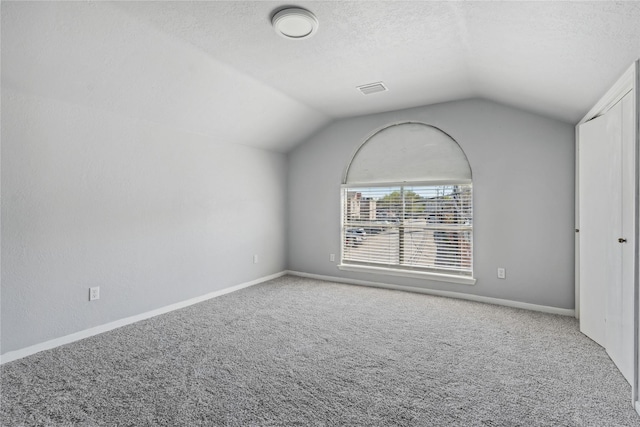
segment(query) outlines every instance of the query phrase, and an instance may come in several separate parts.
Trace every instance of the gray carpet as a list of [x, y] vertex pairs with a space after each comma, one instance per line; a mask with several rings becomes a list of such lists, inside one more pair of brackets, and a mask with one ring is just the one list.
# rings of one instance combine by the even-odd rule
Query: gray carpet
[[3, 365], [0, 422], [3, 426], [492, 426], [640, 426], [640, 417], [632, 410], [629, 386], [602, 349], [579, 332], [576, 319], [477, 303], [388, 290], [345, 285], [287, 276], [113, 331]]

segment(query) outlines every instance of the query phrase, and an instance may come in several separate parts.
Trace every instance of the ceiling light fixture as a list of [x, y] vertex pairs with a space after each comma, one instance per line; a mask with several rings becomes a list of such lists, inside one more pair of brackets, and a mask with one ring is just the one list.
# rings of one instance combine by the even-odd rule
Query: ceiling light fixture
[[272, 19], [272, 24], [276, 32], [282, 36], [291, 39], [302, 39], [307, 38], [314, 34], [318, 29], [319, 23], [314, 14], [302, 8], [288, 8], [280, 11], [275, 14]]

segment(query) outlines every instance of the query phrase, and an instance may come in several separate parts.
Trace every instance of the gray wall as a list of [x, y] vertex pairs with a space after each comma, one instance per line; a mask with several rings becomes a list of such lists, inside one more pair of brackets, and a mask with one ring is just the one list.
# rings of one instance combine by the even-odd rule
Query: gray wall
[[[465, 293], [561, 308], [574, 308], [574, 129], [572, 125], [481, 99], [472, 99], [348, 119], [335, 122], [289, 153], [288, 201], [289, 207], [289, 269], [300, 272]], [[439, 127], [456, 139], [468, 157], [473, 172], [474, 194], [474, 275], [478, 282], [473, 286], [397, 277], [339, 271], [337, 267], [340, 250], [340, 186], [344, 171], [356, 148], [377, 129], [402, 121], [418, 121]], [[496, 279], [496, 267], [506, 267], [507, 280]], [[329, 262], [330, 253], [336, 254], [336, 262]]]
[[[286, 155], [235, 145], [112, 113], [26, 94], [2, 87], [1, 171], [2, 213], [2, 349], [4, 353], [282, 271], [286, 266]], [[101, 300], [88, 302], [88, 287], [101, 286]], [[253, 264], [253, 254], [259, 254], [259, 264]]]

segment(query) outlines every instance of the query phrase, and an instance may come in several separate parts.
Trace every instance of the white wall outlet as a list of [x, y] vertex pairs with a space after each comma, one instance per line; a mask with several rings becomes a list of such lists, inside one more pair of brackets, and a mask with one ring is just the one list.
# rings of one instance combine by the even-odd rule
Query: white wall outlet
[[258, 256], [257, 254], [253, 256], [253, 263], [256, 264], [258, 263]]
[[335, 254], [330, 254], [330, 258], [329, 256], [330, 262], [335, 262]]
[[100, 299], [100, 287], [93, 287], [89, 288], [89, 301], [97, 300]]
[[500, 279], [506, 279], [506, 269], [504, 268], [497, 268], [497, 277]]

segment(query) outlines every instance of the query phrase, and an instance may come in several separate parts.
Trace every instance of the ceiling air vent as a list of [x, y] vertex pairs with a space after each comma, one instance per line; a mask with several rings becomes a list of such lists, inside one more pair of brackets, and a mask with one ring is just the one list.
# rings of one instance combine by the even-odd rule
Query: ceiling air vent
[[366, 95], [381, 92], [389, 90], [386, 87], [383, 82], [375, 82], [377, 83], [373, 83], [360, 86], [357, 87], [362, 93]]

